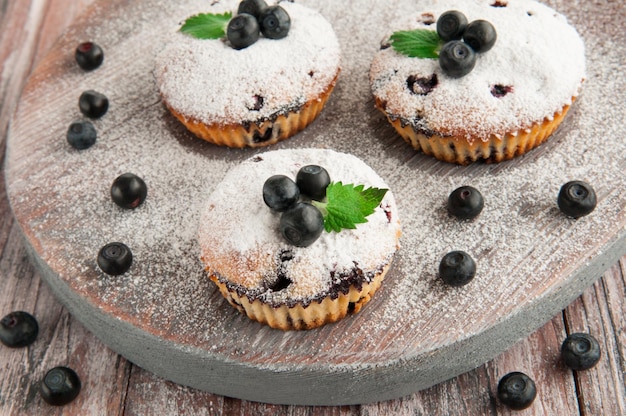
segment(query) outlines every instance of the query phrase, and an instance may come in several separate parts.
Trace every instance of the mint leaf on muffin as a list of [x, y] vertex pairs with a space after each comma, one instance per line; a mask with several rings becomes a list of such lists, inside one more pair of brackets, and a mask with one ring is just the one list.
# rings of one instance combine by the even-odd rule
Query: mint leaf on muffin
[[390, 40], [392, 47], [397, 51], [409, 57], [426, 58], [434, 59], [438, 58], [442, 42], [437, 32], [435, 31], [423, 29], [396, 31], [391, 35]]
[[225, 30], [232, 16], [232, 12], [226, 12], [222, 14], [203, 13], [188, 17], [180, 29], [181, 32], [196, 38], [199, 39], [218, 39], [225, 36]]
[[338, 232], [342, 229], [355, 229], [357, 224], [368, 222], [366, 217], [372, 214], [379, 205], [388, 189], [376, 188], [372, 187], [365, 189], [364, 185], [344, 184], [341, 182], [331, 182], [326, 189], [326, 202], [312, 201], [312, 204], [318, 208], [322, 213], [324, 218], [324, 227], [327, 232]]

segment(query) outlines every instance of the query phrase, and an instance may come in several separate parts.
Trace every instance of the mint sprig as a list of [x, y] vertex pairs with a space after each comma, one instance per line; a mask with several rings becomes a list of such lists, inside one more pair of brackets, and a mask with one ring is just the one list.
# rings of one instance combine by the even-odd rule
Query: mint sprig
[[218, 39], [225, 36], [227, 26], [232, 16], [232, 12], [227, 12], [220, 14], [202, 13], [189, 17], [180, 28], [181, 32], [196, 38], [199, 39]]
[[424, 29], [414, 29], [416, 30], [396, 31], [391, 35], [390, 40], [392, 47], [397, 51], [409, 57], [436, 59], [439, 55], [439, 51], [443, 43], [436, 31]]
[[368, 222], [366, 217], [372, 214], [379, 205], [388, 189], [376, 188], [372, 187], [365, 189], [364, 185], [344, 184], [341, 182], [334, 182], [329, 184], [326, 190], [326, 202], [312, 201], [312, 204], [316, 206], [322, 213], [324, 218], [324, 227], [327, 232], [338, 232], [342, 229], [355, 229], [357, 224]]

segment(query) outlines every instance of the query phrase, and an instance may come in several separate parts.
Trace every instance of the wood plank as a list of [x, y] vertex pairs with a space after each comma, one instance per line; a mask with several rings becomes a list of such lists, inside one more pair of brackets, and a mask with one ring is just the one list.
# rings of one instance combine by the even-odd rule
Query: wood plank
[[588, 415], [605, 414], [626, 415], [626, 362], [624, 358], [626, 354], [626, 303], [624, 295], [626, 291], [625, 267], [626, 263], [623, 258], [620, 263], [615, 265], [605, 273], [604, 278], [597, 282], [570, 306], [566, 310], [566, 322], [568, 333], [583, 332], [592, 334], [599, 341], [603, 356], [597, 366], [587, 371], [573, 372], [579, 397], [582, 414]]

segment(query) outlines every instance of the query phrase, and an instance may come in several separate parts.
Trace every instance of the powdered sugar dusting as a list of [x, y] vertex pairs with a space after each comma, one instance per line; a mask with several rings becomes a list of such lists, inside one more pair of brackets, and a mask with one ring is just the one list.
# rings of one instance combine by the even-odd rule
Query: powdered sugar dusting
[[[161, 93], [170, 106], [185, 116], [209, 124], [237, 124], [248, 121], [252, 122], [273, 116], [277, 113], [298, 108], [308, 101], [316, 99], [326, 90], [338, 73], [340, 61], [339, 43], [329, 22], [315, 10], [293, 3], [284, 2], [280, 5], [287, 11], [291, 19], [291, 27], [287, 36], [279, 41], [261, 36], [258, 41], [246, 48], [239, 50], [233, 49], [224, 39], [208, 40], [197, 39], [179, 32], [173, 32], [168, 39], [168, 44], [158, 57], [156, 67], [156, 75]], [[223, 10], [236, 10], [237, 2], [218, 2], [212, 7], [208, 7], [206, 12], [217, 13]]]
[[[386, 103], [386, 112], [393, 117], [399, 117], [421, 129], [476, 139], [488, 140], [492, 134], [499, 136], [525, 129], [545, 119], [551, 119], [580, 92], [581, 83], [585, 76], [585, 63], [584, 46], [575, 29], [567, 23], [566, 18], [552, 9], [534, 1], [519, 0], [506, 2], [505, 7], [493, 7], [493, 0], [475, 0], [467, 1], [441, 0], [430, 6], [422, 6], [422, 11], [393, 24], [389, 34], [396, 30], [428, 29], [435, 30], [435, 26], [430, 19], [424, 23], [423, 14], [434, 15], [434, 22], [446, 10], [459, 10], [466, 15], [469, 21], [483, 19], [493, 23], [497, 33], [497, 41], [491, 50], [477, 55], [477, 64], [470, 74], [454, 79], [443, 74], [437, 59], [409, 58], [389, 47], [380, 51], [373, 60], [370, 73], [373, 94]], [[408, 77], [430, 79], [434, 75], [438, 81], [431, 92], [415, 93], [406, 86]]]
[[[208, 199], [207, 206], [201, 220], [199, 241], [208, 272], [216, 274], [233, 283], [244, 286], [252, 293], [263, 291], [262, 299], [269, 302], [283, 302], [287, 300], [309, 300], [327, 293], [335, 282], [332, 277], [351, 273], [355, 267], [372, 276], [389, 263], [396, 249], [399, 232], [399, 218], [392, 191], [387, 192], [380, 205], [364, 224], [359, 224], [356, 229], [329, 233], [323, 232], [320, 238], [309, 247], [299, 248], [291, 245], [282, 238], [279, 229], [280, 214], [269, 209], [263, 201], [262, 192], [264, 181], [272, 175], [283, 174], [295, 180], [297, 173], [302, 166], [313, 164], [326, 167], [332, 181], [388, 189], [384, 181], [370, 168], [354, 156], [320, 149], [268, 151], [247, 161], [230, 171]], [[283, 290], [275, 291], [268, 288], [268, 284], [277, 280], [280, 273], [293, 283]], [[281, 263], [280, 254], [290, 252], [289, 261]]]
[[[418, 14], [425, 6], [412, 0], [382, 1], [301, 0], [332, 23], [342, 49], [342, 71], [331, 98], [317, 120], [299, 134], [268, 149], [222, 149], [191, 136], [162, 104], [153, 74], [155, 58], [184, 17], [206, 10], [210, 2], [199, 0], [181, 2], [146, 0], [95, 13], [67, 34], [29, 82], [11, 126], [6, 159], [7, 194], [28, 243], [51, 271], [51, 281], [66, 285], [84, 302], [142, 333], [153, 334], [176, 348], [204, 354], [206, 364], [224, 359], [274, 371], [296, 371], [309, 365], [347, 370], [380, 363], [383, 368], [395, 358], [408, 367], [412, 357], [424, 357], [419, 369], [440, 366], [438, 348], [455, 349], [460, 342], [536, 308], [553, 313], [582, 288], [572, 275], [614, 246], [626, 228], [626, 143], [625, 110], [626, 80], [622, 75], [626, 44], [619, 18], [606, 12], [612, 3], [550, 1], [550, 5], [565, 13], [584, 39], [588, 54], [587, 77], [582, 91], [560, 128], [547, 143], [519, 158], [495, 165], [454, 166], [413, 151], [394, 131], [374, 107], [368, 76], [369, 66], [388, 30], [406, 16]], [[251, 157], [276, 149], [329, 149], [354, 155], [373, 169], [393, 191], [403, 232], [393, 265], [376, 295], [359, 314], [309, 332], [278, 332], [243, 317], [226, 302], [205, 274], [196, 237], [208, 198], [229, 171]], [[99, 135], [95, 146], [82, 152], [71, 149], [64, 139], [69, 124], [80, 116], [77, 106], [78, 95], [87, 88], [103, 92], [111, 99], [109, 113], [94, 122]], [[575, 221], [560, 214], [554, 203], [560, 186], [570, 179], [583, 179], [595, 187], [599, 203], [593, 214]], [[440, 258], [451, 249], [464, 249], [477, 260], [478, 276], [464, 288], [448, 289], [441, 284], [435, 272]], [[142, 177], [148, 185], [148, 199], [137, 210], [127, 211], [114, 206], [107, 193], [116, 175], [130, 171]], [[485, 210], [473, 221], [456, 221], [445, 212], [445, 200], [452, 190], [461, 185], [474, 185], [486, 198]], [[136, 257], [129, 272], [116, 278], [99, 271], [95, 261], [98, 250], [109, 241], [126, 242]], [[98, 70], [86, 73], [78, 69], [72, 59], [76, 45], [89, 38], [105, 49], [105, 62]], [[540, 322], [529, 318], [527, 325], [510, 327], [510, 332], [524, 336]]]

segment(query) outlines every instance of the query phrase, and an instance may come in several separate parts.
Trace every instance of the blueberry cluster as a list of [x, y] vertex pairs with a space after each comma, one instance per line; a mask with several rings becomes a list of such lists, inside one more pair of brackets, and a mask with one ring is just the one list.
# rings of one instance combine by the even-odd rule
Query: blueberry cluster
[[[561, 358], [565, 365], [572, 370], [581, 371], [589, 369], [595, 366], [599, 361], [601, 357], [601, 350], [598, 341], [591, 334], [585, 333], [573, 333], [565, 338], [560, 348]], [[498, 399], [505, 405], [514, 410], [520, 410], [528, 408], [533, 402], [537, 394], [536, 386], [533, 380], [527, 374], [516, 371], [507, 374], [500, 379], [497, 390]]]
[[[595, 209], [597, 202], [595, 191], [590, 185], [583, 181], [570, 181], [562, 186], [557, 197], [557, 204], [561, 212], [567, 216], [576, 219], [589, 214]], [[443, 282], [451, 286], [462, 286], [468, 283], [474, 278], [476, 271], [476, 264], [468, 253], [461, 251], [452, 251], [443, 257], [439, 266], [439, 275]], [[454, 190], [448, 197], [446, 208], [452, 216], [464, 220], [470, 220], [475, 218], [481, 213], [484, 206], [484, 199], [482, 195], [476, 188], [469, 186], [463, 186]]]
[[[57, 406], [64, 405], [75, 399], [79, 394], [81, 387], [81, 383], [79, 377], [72, 369], [65, 367], [55, 367], [48, 371], [44, 378], [39, 385], [39, 391], [41, 396], [46, 403]], [[14, 311], [3, 317], [0, 321], [0, 341], [6, 346], [12, 348], [24, 348], [34, 343], [37, 338], [39, 331], [39, 326], [36, 318], [27, 312], [21, 311]]]
[[[144, 181], [136, 175], [131, 173], [125, 173], [116, 178], [110, 188], [111, 199], [119, 206], [126, 209], [134, 209], [143, 203], [147, 195], [147, 187]], [[97, 263], [101, 270], [107, 274], [114, 276], [123, 274], [131, 267], [133, 257], [131, 250], [122, 242], [111, 242], [101, 248], [97, 257]], [[79, 120], [72, 123], [69, 128], [66, 137], [69, 144], [79, 150], [87, 149], [95, 143], [97, 135], [94, 125], [88, 120]], [[82, 93], [79, 99], [79, 109], [84, 116], [94, 119], [102, 117], [108, 111], [109, 103], [108, 99], [104, 94], [91, 90], [87, 90]], [[103, 49], [94, 42], [81, 42], [75, 50], [75, 59], [78, 66], [84, 70], [89, 71], [96, 69], [102, 64], [104, 57]]]
[[[73, 147], [78, 150], [83, 150], [89, 148], [96, 142], [97, 136], [96, 130], [92, 122], [88, 120], [79, 120], [70, 124], [66, 136], [67, 142]], [[88, 90], [83, 92], [79, 98], [79, 110], [85, 116], [92, 119], [96, 119], [101, 117], [108, 111], [109, 103], [108, 98], [103, 94], [93, 90]], [[91, 71], [99, 67], [103, 63], [104, 55], [102, 48], [94, 42], [82, 42], [76, 48], [74, 57], [79, 67], [86, 71]]]
[[299, 247], [305, 247], [309, 246], [318, 239], [324, 229], [324, 218], [319, 209], [305, 200], [301, 200], [303, 196], [311, 200], [321, 201], [325, 197], [326, 189], [330, 183], [330, 177], [326, 169], [317, 165], [306, 165], [298, 171], [295, 182], [286, 175], [274, 175], [267, 179], [263, 186], [263, 199], [266, 205], [273, 210], [281, 213], [279, 226], [281, 234], [289, 243]]
[[291, 23], [289, 15], [282, 7], [278, 5], [268, 6], [264, 0], [242, 0], [239, 5], [237, 15], [232, 18], [228, 24], [226, 32], [227, 38], [234, 49], [242, 49], [251, 45], [257, 41], [261, 34], [265, 37], [271, 39], [280, 39], [286, 37], [290, 29]]
[[483, 20], [476, 20], [468, 23], [468, 20], [464, 14], [455, 10], [451, 10], [442, 14], [438, 19], [436, 25], [437, 33], [442, 40], [446, 42], [439, 53], [439, 62], [444, 73], [451, 77], [456, 78], [462, 77], [472, 71], [476, 63], [476, 54], [485, 52], [489, 50], [494, 46], [497, 36], [496, 30], [490, 22]]

